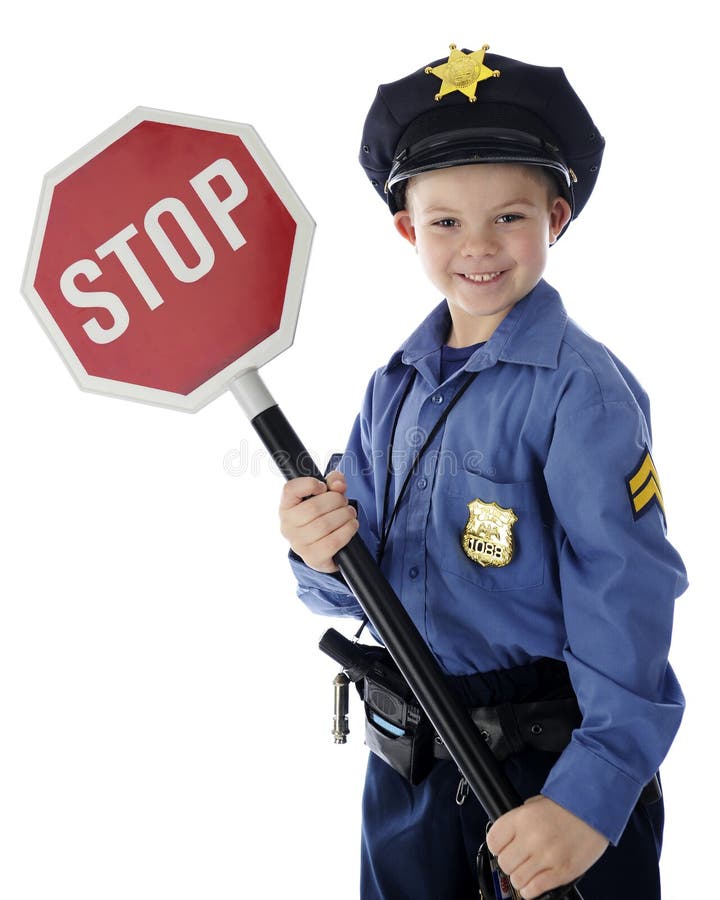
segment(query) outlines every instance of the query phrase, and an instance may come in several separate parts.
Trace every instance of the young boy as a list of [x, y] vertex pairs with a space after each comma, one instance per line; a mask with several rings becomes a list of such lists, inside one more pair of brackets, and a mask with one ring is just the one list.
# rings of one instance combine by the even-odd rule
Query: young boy
[[[486, 842], [522, 897], [530, 900], [585, 873], [579, 886], [585, 900], [654, 900], [660, 896], [658, 865], [664, 814], [656, 772], [680, 724], [684, 699], [667, 660], [674, 600], [687, 587], [683, 563], [665, 538], [665, 510], [652, 458], [647, 396], [623, 364], [569, 320], [557, 293], [542, 278], [548, 250], [582, 209], [594, 186], [605, 142], [561, 71], [451, 47], [451, 56], [379, 89], [365, 124], [360, 162], [393, 214], [396, 230], [414, 247], [430, 281], [446, 298], [374, 376], [338, 470], [323, 483], [306, 477], [287, 482], [281, 500], [281, 530], [289, 541], [301, 599], [315, 612], [360, 618], [363, 613], [338, 572], [332, 558], [359, 530], [449, 679], [473, 714], [525, 803], [491, 825]], [[477, 898], [474, 860], [488, 821], [473, 795], [463, 800], [456, 769], [439, 744], [433, 766], [419, 784], [413, 784], [371, 752], [364, 793], [361, 892], [364, 900]]]

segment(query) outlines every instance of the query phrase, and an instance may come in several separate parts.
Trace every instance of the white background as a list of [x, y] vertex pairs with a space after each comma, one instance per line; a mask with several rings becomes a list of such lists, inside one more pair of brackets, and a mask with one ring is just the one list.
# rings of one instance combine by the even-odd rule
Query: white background
[[450, 41], [564, 69], [609, 142], [599, 185], [586, 210], [551, 254], [547, 279], [561, 290], [572, 316], [629, 364], [653, 398], [655, 451], [669, 514], [670, 532], [690, 571], [692, 587], [678, 603], [672, 660], [689, 699], [685, 721], [664, 768], [668, 820], [663, 868], [666, 899], [694, 890], [716, 845], [705, 811], [719, 799], [713, 770], [717, 668], [714, 564], [718, 505], [712, 422], [716, 414], [715, 266], [718, 206], [711, 27], [698, 2], [684, 3], [671, 18], [655, 4], [469, 4], [368, 2], [360, 4], [128, 2], [118, 8], [74, 1], [23, 6], [6, 25], [1, 77], [4, 92], [2, 242], [3, 521], [0, 629], [0, 896], [5, 900], [151, 898], [356, 898], [360, 797], [364, 766], [359, 704], [355, 702], [351, 744], [337, 749], [330, 738], [333, 663], [314, 648], [327, 623], [310, 615], [296, 599], [275, 517], [281, 483], [229, 393], [194, 416], [80, 392], [19, 292], [43, 174], [137, 105], [253, 123], [318, 224], [295, 346], [264, 369], [264, 379], [320, 463], [344, 442], [369, 376], [438, 300], [356, 162], [362, 123], [376, 88], [444, 55]]

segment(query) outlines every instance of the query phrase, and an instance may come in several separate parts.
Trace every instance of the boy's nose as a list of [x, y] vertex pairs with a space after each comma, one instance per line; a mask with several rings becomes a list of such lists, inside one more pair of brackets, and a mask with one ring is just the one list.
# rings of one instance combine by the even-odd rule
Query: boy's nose
[[495, 238], [490, 229], [482, 228], [476, 228], [466, 234], [462, 249], [463, 256], [476, 257], [491, 255], [495, 254], [497, 250], [497, 243]]

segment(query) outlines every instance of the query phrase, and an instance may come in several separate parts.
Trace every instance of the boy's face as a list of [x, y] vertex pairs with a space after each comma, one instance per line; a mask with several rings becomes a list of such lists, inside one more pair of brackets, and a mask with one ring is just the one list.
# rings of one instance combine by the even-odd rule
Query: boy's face
[[477, 164], [439, 169], [414, 177], [408, 187], [406, 208], [394, 216], [396, 229], [415, 247], [428, 277], [447, 299], [453, 324], [448, 343], [455, 346], [465, 346], [488, 339], [513, 306], [537, 284], [545, 268], [548, 246], [556, 240], [572, 213], [565, 198], [552, 197], [544, 178], [529, 173], [524, 166], [508, 164]]

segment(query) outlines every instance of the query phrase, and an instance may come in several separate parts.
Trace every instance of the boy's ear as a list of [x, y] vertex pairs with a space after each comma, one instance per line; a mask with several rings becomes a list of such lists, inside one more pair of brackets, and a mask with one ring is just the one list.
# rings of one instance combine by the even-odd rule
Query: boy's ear
[[562, 197], [556, 197], [550, 209], [550, 245], [554, 244], [572, 216], [572, 212], [569, 203]]
[[393, 217], [394, 226], [400, 235], [414, 246], [416, 243], [416, 237], [410, 214], [407, 210], [399, 210]]

